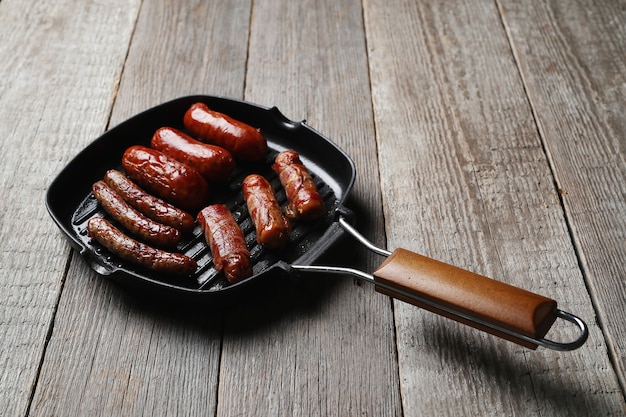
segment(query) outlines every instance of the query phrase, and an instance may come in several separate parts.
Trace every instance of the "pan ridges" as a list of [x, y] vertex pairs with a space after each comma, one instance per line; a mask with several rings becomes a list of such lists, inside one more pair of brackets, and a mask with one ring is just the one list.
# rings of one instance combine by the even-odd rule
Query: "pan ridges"
[[[327, 214], [322, 218], [315, 221], [307, 221], [292, 222], [292, 229], [287, 247], [279, 252], [266, 249], [256, 241], [256, 232], [241, 191], [241, 183], [248, 174], [255, 172], [264, 176], [271, 184], [276, 194], [279, 203], [283, 209], [288, 203], [285, 193], [276, 174], [271, 168], [271, 163], [278, 152], [273, 150], [269, 152], [265, 165], [254, 165], [239, 164], [227, 183], [215, 188], [209, 203], [221, 203], [227, 206], [243, 230], [253, 263], [254, 274], [258, 274], [280, 261], [291, 263], [305, 253], [314, 242], [318, 239], [334, 220], [334, 212], [337, 205], [337, 199], [332, 189], [316, 174], [311, 173], [327, 208]], [[210, 251], [205, 241], [201, 229], [196, 225], [192, 233], [183, 237], [175, 250], [192, 258], [199, 264], [196, 273], [188, 279], [174, 279], [168, 276], [157, 277], [157, 279], [181, 287], [209, 292], [219, 290], [230, 285], [223, 275], [218, 273], [215, 269]], [[105, 217], [112, 220], [97, 203], [93, 194], [89, 193], [77, 208], [72, 217], [72, 224], [85, 245], [92, 248], [94, 254], [113, 267], [126, 269], [135, 274], [141, 275], [147, 273], [140, 268], [136, 268], [122, 261], [88, 237], [85, 231], [88, 220], [95, 216]]]

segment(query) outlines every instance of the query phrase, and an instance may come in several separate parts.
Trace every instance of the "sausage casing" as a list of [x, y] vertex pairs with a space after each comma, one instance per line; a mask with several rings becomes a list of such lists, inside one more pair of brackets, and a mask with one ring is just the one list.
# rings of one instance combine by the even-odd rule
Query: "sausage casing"
[[108, 220], [98, 217], [94, 217], [87, 222], [87, 230], [90, 237], [98, 242], [107, 249], [127, 262], [161, 273], [180, 275], [189, 275], [195, 272], [197, 268], [197, 264], [195, 260], [183, 254], [164, 251], [143, 243], [131, 238], [112, 225]]
[[191, 134], [206, 142], [211, 143], [224, 148], [231, 152], [234, 157], [245, 161], [256, 162], [264, 160], [267, 153], [267, 142], [260, 130], [228, 116], [222, 113], [211, 110], [203, 103], [194, 103], [187, 111], [184, 116], [184, 126]]
[[192, 231], [195, 225], [193, 217], [188, 213], [175, 207], [161, 199], [146, 192], [125, 176], [122, 172], [115, 170], [108, 170], [104, 177], [104, 181], [119, 195], [129, 204], [148, 217], [158, 222], [175, 228], [179, 230], [183, 233], [188, 233]]
[[203, 206], [207, 201], [209, 194], [208, 183], [197, 171], [189, 166], [169, 157], [157, 150], [138, 145], [126, 149], [122, 159], [122, 165], [128, 176], [146, 190], [182, 209], [194, 210]]
[[276, 157], [272, 167], [278, 176], [286, 194], [289, 203], [284, 210], [288, 218], [310, 220], [320, 217], [325, 211], [324, 203], [319, 193], [316, 185], [307, 169], [300, 160], [298, 153], [292, 150], [287, 150], [279, 153]]
[[167, 155], [194, 168], [209, 182], [216, 182], [226, 180], [235, 168], [235, 163], [232, 156], [229, 151], [219, 146], [213, 145], [196, 140], [184, 133], [174, 128], [168, 127], [162, 127], [156, 131], [151, 140], [151, 147], [158, 150]]
[[234, 283], [238, 282], [252, 275], [252, 265], [243, 232], [226, 206], [221, 204], [215, 204], [206, 207], [199, 212], [197, 220], [205, 235], [205, 238], [210, 248], [216, 270], [224, 273], [229, 282]]
[[150, 244], [162, 247], [174, 247], [180, 240], [180, 232], [175, 228], [157, 222], [145, 216], [131, 206], [120, 196], [103, 181], [98, 181], [92, 185], [92, 192], [102, 207], [108, 214], [133, 235]]
[[279, 249], [285, 246], [289, 240], [290, 226], [289, 221], [283, 214], [270, 183], [263, 176], [256, 174], [251, 174], [246, 177], [242, 184], [242, 189], [249, 213], [253, 221], [256, 230], [257, 242], [271, 249]]

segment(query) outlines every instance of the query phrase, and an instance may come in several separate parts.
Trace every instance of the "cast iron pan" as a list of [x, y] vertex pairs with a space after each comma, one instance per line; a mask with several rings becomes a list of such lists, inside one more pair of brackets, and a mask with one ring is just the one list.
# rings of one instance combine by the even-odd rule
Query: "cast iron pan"
[[[124, 285], [137, 286], [150, 290], [176, 292], [194, 297], [213, 298], [237, 291], [264, 277], [289, 271], [289, 264], [309, 265], [346, 233], [334, 220], [340, 212], [348, 218], [353, 217], [343, 204], [354, 183], [356, 172], [352, 160], [331, 141], [302, 122], [289, 121], [277, 108], [267, 108], [232, 99], [210, 96], [187, 96], [159, 105], [135, 116], [106, 132], [75, 157], [59, 174], [49, 187], [46, 200], [48, 211], [59, 227], [95, 271]], [[210, 203], [225, 203], [244, 231], [254, 264], [254, 276], [237, 284], [231, 284], [213, 267], [211, 255], [200, 228], [196, 226], [192, 235], [182, 239], [176, 250], [197, 260], [198, 269], [195, 275], [185, 278], [162, 275], [121, 261], [87, 236], [86, 227], [88, 219], [94, 216], [106, 216], [91, 192], [91, 185], [102, 178], [107, 170], [114, 168], [121, 170], [122, 153], [131, 145], [138, 144], [149, 146], [152, 135], [160, 127], [169, 126], [185, 131], [182, 121], [185, 111], [195, 102], [205, 102], [211, 109], [227, 114], [236, 119], [261, 129], [268, 142], [269, 153], [265, 162], [253, 164], [239, 162], [227, 184], [214, 185]], [[286, 205], [286, 197], [271, 166], [275, 155], [283, 149], [295, 149], [311, 172], [326, 205], [327, 215], [313, 222], [294, 223], [288, 249], [279, 253], [270, 251], [257, 244], [254, 228], [241, 192], [241, 184], [246, 175], [254, 172], [264, 175], [273, 186], [282, 205]]]
[[[46, 203], [50, 214], [61, 230], [94, 270], [124, 285], [165, 294], [181, 295], [204, 300], [228, 298], [270, 277], [293, 275], [302, 271], [328, 273], [351, 274], [373, 283], [378, 291], [533, 349], [540, 345], [557, 350], [572, 350], [582, 345], [587, 338], [587, 327], [579, 318], [556, 308], [556, 301], [422, 256], [400, 248], [392, 253], [374, 246], [360, 235], [351, 224], [354, 214], [343, 205], [355, 181], [356, 171], [352, 160], [331, 141], [302, 122], [289, 121], [276, 107], [268, 108], [229, 98], [199, 95], [179, 98], [143, 112], [106, 132], [75, 157], [59, 174], [48, 189]], [[106, 216], [90, 191], [92, 184], [102, 178], [108, 169], [121, 169], [122, 155], [129, 146], [138, 144], [148, 146], [153, 133], [160, 127], [170, 126], [184, 131], [183, 114], [195, 102], [203, 102], [214, 110], [261, 129], [268, 142], [269, 151], [265, 162], [251, 164], [238, 161], [236, 170], [225, 184], [213, 187], [212, 197], [208, 204], [221, 203], [228, 207], [244, 232], [253, 263], [253, 276], [236, 284], [230, 284], [213, 266], [211, 254], [199, 226], [177, 246], [177, 250], [197, 260], [198, 270], [191, 276], [182, 278], [162, 275], [124, 262], [90, 239], [86, 231], [87, 221], [94, 216]], [[250, 173], [260, 173], [270, 181], [282, 206], [286, 205], [286, 196], [277, 177], [271, 168], [275, 156], [284, 149], [295, 149], [311, 173], [326, 206], [326, 214], [313, 222], [294, 222], [288, 249], [278, 252], [268, 250], [256, 242], [255, 231], [241, 191], [242, 180]], [[388, 258], [372, 275], [348, 268], [312, 265], [323, 253], [346, 234], [351, 235], [371, 250]], [[579, 336], [574, 342], [562, 343], [543, 338], [558, 317], [573, 323], [579, 328]]]

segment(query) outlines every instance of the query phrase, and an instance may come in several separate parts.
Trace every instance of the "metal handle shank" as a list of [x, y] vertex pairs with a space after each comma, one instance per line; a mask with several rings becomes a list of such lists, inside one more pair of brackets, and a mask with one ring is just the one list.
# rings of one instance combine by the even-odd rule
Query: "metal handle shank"
[[[380, 292], [532, 349], [541, 346], [555, 350], [568, 351], [582, 346], [588, 338], [588, 330], [586, 324], [578, 317], [558, 309], [556, 301], [548, 298], [418, 254], [404, 249], [398, 249], [391, 253], [374, 245], [366, 239], [341, 216], [338, 223], [348, 232], [365, 246], [374, 252], [388, 257], [372, 275], [359, 271], [346, 268], [320, 267], [310, 266], [305, 269], [337, 273], [350, 273], [375, 284], [376, 290]], [[558, 317], [577, 325], [579, 332], [578, 338], [572, 342], [562, 343], [545, 339], [544, 337]]]

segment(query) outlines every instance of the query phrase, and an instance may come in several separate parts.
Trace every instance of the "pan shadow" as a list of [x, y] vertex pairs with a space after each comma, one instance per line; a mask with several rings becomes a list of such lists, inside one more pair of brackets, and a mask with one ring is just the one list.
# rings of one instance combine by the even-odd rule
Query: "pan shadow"
[[[320, 305], [325, 304], [341, 282], [353, 278], [346, 276], [308, 273], [296, 274], [276, 274], [260, 280], [239, 294], [208, 302], [166, 297], [149, 297], [130, 294], [122, 295], [123, 299], [158, 320], [192, 328], [210, 338], [222, 338], [226, 334], [240, 338], [257, 337], [259, 333], [280, 325], [286, 317], [303, 320], [320, 314]], [[521, 352], [507, 341], [491, 344], [480, 342], [480, 336], [461, 331], [457, 324], [447, 325], [448, 321], [443, 321], [441, 327], [415, 330], [421, 332], [427, 331], [422, 348], [430, 358], [429, 362], [444, 367], [458, 370], [457, 378], [464, 378], [471, 383], [475, 380], [474, 373], [483, 374], [482, 380], [492, 381], [493, 385], [513, 387], [511, 392], [521, 389], [538, 398], [537, 403], [549, 403], [548, 409], [562, 410], [562, 415], [569, 415], [587, 410], [601, 410], [603, 415], [619, 415], [625, 411], [618, 404], [606, 402], [594, 387], [584, 386], [590, 383], [587, 377], [580, 381], [557, 377], [549, 370], [552, 366], [557, 368], [555, 361], [567, 360], [539, 354], [529, 350]], [[353, 241], [351, 237], [346, 237], [321, 256], [315, 264], [346, 266], [366, 270], [379, 260], [372, 261], [372, 255]], [[367, 216], [361, 217], [357, 214], [357, 229], [367, 231]], [[540, 369], [531, 374], [526, 369]], [[529, 410], [513, 410], [521, 414]], [[559, 355], [573, 355], [576, 353], [559, 353]]]
[[[479, 379], [495, 386], [510, 387], [511, 396], [521, 389], [528, 396], [535, 396], [540, 406], [559, 411], [555, 415], [584, 415], [585, 411], [596, 410], [599, 415], [622, 415], [626, 411], [614, 402], [605, 401], [612, 393], [606, 392], [606, 397], [599, 391], [601, 387], [587, 386], [592, 382], [587, 376], [574, 381], [574, 375], [567, 378], [556, 376], [550, 369], [565, 366], [555, 364], [569, 359], [554, 357], [529, 350], [521, 351], [509, 342], [485, 343], [480, 337], [491, 338], [495, 336], [480, 334], [477, 330], [461, 331], [462, 326], [444, 319], [440, 326], [414, 330], [423, 333], [421, 349], [429, 359], [424, 362], [455, 370], [455, 379], [465, 379], [469, 385], [475, 383], [477, 373], [483, 376]], [[225, 304], [202, 305], [181, 300], [175, 301], [133, 296], [125, 289], [113, 289], [123, 300], [159, 321], [176, 326], [184, 326], [210, 339], [223, 338], [225, 334], [241, 339], [258, 337], [260, 333], [276, 328], [287, 317], [304, 320], [320, 314], [320, 306], [327, 300], [341, 281], [350, 277], [308, 274], [298, 277], [274, 277], [253, 291], [247, 292], [237, 299], [226, 300]], [[321, 258], [319, 264], [345, 263], [346, 250], [351, 254], [350, 249], [338, 249]], [[512, 410], [516, 414], [525, 415], [530, 410]], [[576, 355], [574, 351], [556, 355]], [[593, 342], [591, 334], [588, 344]], [[485, 390], [477, 388], [477, 392]]]
[[[471, 384], [477, 384], [476, 375], [482, 375], [481, 381], [490, 381], [490, 385], [501, 387], [502, 400], [510, 404], [519, 404], [515, 401], [508, 402], [504, 394], [508, 388], [512, 396], [523, 395], [536, 398], [536, 404], [545, 411], [552, 410], [554, 416], [588, 415], [593, 410], [593, 415], [624, 415], [626, 409], [624, 403], [618, 404], [614, 401], [607, 401], [614, 393], [602, 391], [602, 387], [593, 385], [593, 379], [585, 375], [583, 370], [562, 375], [555, 372], [559, 369], [575, 369], [581, 365], [577, 357], [570, 358], [566, 355], [576, 355], [576, 351], [572, 352], [558, 352], [542, 354], [540, 346], [536, 351], [525, 348], [521, 349], [513, 343], [482, 333], [475, 329], [465, 330], [463, 325], [442, 318], [439, 326], [414, 330], [428, 333], [419, 338], [422, 342], [416, 342], [417, 347], [428, 357], [423, 363], [456, 370], [455, 376], [450, 378], [464, 380]], [[511, 410], [516, 415], [533, 414], [532, 408]], [[580, 349], [601, 347], [597, 343], [595, 347], [586, 345]], [[485, 388], [476, 387], [476, 392], [484, 392]], [[493, 338], [496, 343], [488, 343], [487, 338]], [[593, 344], [592, 334], [587, 344]]]
[[[274, 325], [286, 317], [308, 317], [319, 313], [320, 307], [344, 280], [355, 280], [350, 275], [344, 275], [306, 272], [297, 272], [293, 269], [288, 272], [278, 269], [276, 273], [257, 277], [240, 291], [211, 297], [206, 299], [180, 298], [168, 293], [147, 298], [138, 292], [136, 302], [139, 307], [157, 316], [177, 318], [189, 325], [200, 327], [212, 332], [223, 331], [225, 325], [228, 332], [235, 332], [241, 336], [248, 332], [252, 333]], [[380, 261], [380, 257], [373, 255], [347, 234], [321, 255], [314, 264], [318, 265], [341, 266], [364, 270], [371, 270], [372, 256], [378, 258], [374, 263]], [[366, 235], [371, 221], [367, 213], [356, 201], [349, 199], [347, 203], [355, 213], [357, 230], [363, 230]]]
[[[319, 304], [328, 296], [341, 281], [350, 278], [311, 273], [298, 273], [293, 269], [291, 274], [278, 269], [276, 273], [258, 277], [239, 292], [207, 298], [182, 297], [170, 294], [151, 294], [149, 298], [142, 292], [130, 288], [118, 289], [128, 294], [120, 296], [147, 314], [161, 320], [173, 320], [209, 333], [223, 332], [226, 325], [228, 332], [245, 333], [252, 333], [274, 325], [285, 317], [308, 316], [317, 313]], [[320, 257], [316, 264], [339, 264], [342, 257], [346, 256], [345, 249], [340, 248], [342, 242]]]
[[[354, 277], [347, 275], [310, 272], [284, 271], [278, 268], [275, 273], [257, 276], [239, 291], [213, 293], [209, 297], [195, 296], [186, 296], [170, 292], [151, 292], [149, 296], [144, 292], [144, 288], [125, 288], [118, 290], [129, 293], [122, 297], [128, 302], [156, 317], [178, 319], [186, 324], [213, 331], [222, 331], [226, 319], [228, 324], [228, 331], [242, 333], [273, 325], [284, 317], [307, 316], [320, 313], [319, 306], [325, 303], [337, 288], [347, 280], [355, 281]], [[373, 254], [361, 245], [352, 237], [347, 234], [323, 253], [314, 264], [332, 266], [349, 267], [367, 272], [381, 262], [381, 257]], [[353, 198], [348, 198], [346, 204], [355, 213], [355, 228], [366, 237], [382, 229], [371, 216], [368, 209]]]

